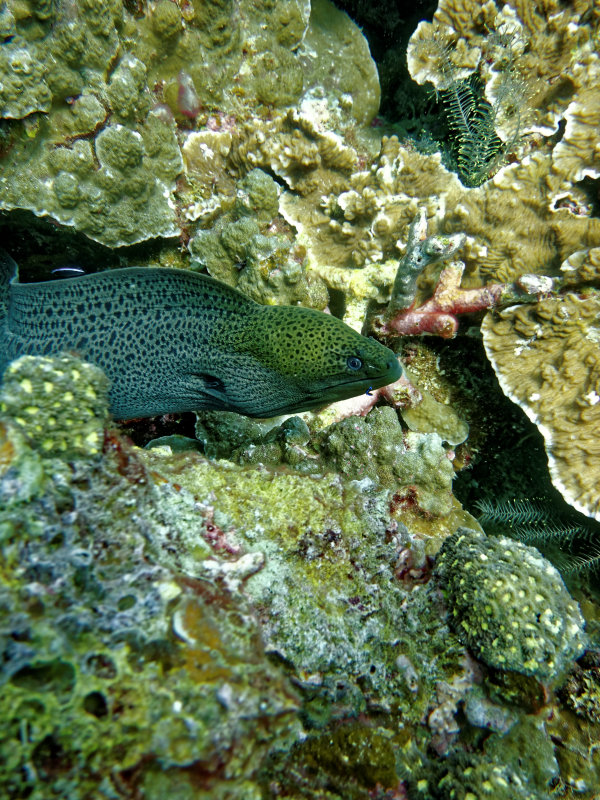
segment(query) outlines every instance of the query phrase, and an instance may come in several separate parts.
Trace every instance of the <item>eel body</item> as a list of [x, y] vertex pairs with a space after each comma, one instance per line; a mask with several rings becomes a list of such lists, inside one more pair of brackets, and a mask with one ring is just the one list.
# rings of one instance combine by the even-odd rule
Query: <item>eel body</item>
[[298, 412], [360, 394], [395, 381], [402, 372], [395, 353], [374, 340], [362, 336], [337, 319], [320, 311], [294, 306], [262, 306], [236, 290], [209, 277], [181, 270], [137, 267], [113, 270], [73, 278], [35, 283], [18, 283], [15, 262], [5, 253], [0, 253], [0, 377], [10, 361], [22, 355], [50, 355], [69, 351], [102, 368], [111, 381], [110, 398], [113, 417], [125, 419], [204, 409], [228, 410], [259, 418]]

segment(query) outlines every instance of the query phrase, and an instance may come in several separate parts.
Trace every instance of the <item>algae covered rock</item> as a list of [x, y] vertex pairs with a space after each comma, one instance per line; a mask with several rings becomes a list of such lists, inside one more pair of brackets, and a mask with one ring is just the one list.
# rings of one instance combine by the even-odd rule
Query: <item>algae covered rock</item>
[[395, 411], [390, 407], [376, 408], [365, 417], [350, 417], [328, 427], [322, 434], [320, 448], [325, 458], [347, 477], [359, 480], [368, 478], [399, 493], [414, 496], [420, 508], [427, 512], [435, 514], [448, 514], [452, 498], [451, 487], [454, 471], [439, 434], [404, 433]]
[[[116, 796], [114, 786], [128, 784], [126, 798], [141, 794], [150, 800], [168, 796], [205, 797], [192, 791], [193, 769], [211, 776], [209, 797], [242, 798], [268, 747], [298, 735], [297, 698], [282, 671], [264, 655], [256, 612], [234, 585], [232, 576], [246, 573], [234, 558], [222, 562], [227, 586], [209, 574], [201, 580], [173, 570], [170, 544], [178, 537], [187, 548], [195, 575], [219, 564], [205, 538], [204, 513], [189, 495], [166, 484], [155, 485], [131, 445], [112, 432], [99, 459], [85, 459], [82, 452], [66, 463], [59, 443], [55, 453], [39, 454], [18, 432], [35, 433], [32, 424], [20, 425], [19, 417], [5, 416], [0, 425], [0, 683], [0, 795], [41, 800]], [[46, 372], [57, 380], [59, 359], [53, 359], [53, 369]], [[21, 399], [35, 393], [20, 386]]]
[[444, 590], [452, 623], [459, 638], [480, 659], [491, 666], [533, 676], [543, 681], [555, 679], [583, 651], [586, 639], [583, 628], [583, 619], [577, 603], [569, 595], [557, 570], [534, 548], [504, 537], [493, 537], [461, 527], [443, 543], [438, 558], [435, 573]]

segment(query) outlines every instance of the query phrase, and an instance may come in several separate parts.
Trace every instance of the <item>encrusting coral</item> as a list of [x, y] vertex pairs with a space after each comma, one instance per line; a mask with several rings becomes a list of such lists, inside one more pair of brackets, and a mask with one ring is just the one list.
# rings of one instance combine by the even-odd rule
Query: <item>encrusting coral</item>
[[[252, 781], [244, 762], [257, 764], [273, 741], [294, 731], [297, 698], [284, 676], [265, 658], [253, 612], [240, 594], [236, 601], [228, 590], [173, 570], [160, 545], [178, 530], [192, 535], [194, 559], [209, 563], [213, 554], [202, 510], [194, 508], [193, 498], [155, 483], [128, 443], [106, 430], [106, 382], [97, 369], [70, 357], [24, 358], [15, 363], [9, 385], [17, 394], [5, 403], [0, 428], [0, 512], [1, 576], [2, 720], [0, 784], [7, 796], [24, 792], [35, 798], [63, 797], [66, 789], [74, 797], [84, 797], [104, 786], [126, 786], [128, 771], [150, 756], [145, 769], [133, 780], [148, 797], [163, 797], [162, 780], [171, 768], [183, 772], [190, 763], [214, 764], [236, 744], [229, 779], [245, 772], [239, 796]], [[73, 439], [63, 446], [69, 427], [51, 424], [58, 398], [71, 405]], [[102, 449], [93, 441], [79, 441], [88, 430], [101, 431]], [[49, 435], [54, 439], [55, 449], [45, 447]], [[26, 413], [32, 403], [39, 409], [35, 415]]]
[[[598, 22], [588, 1], [565, 7], [558, 2], [542, 3], [440, 2], [432, 22], [421, 22], [408, 47], [409, 70], [418, 83], [430, 82], [438, 91], [447, 91], [449, 84], [476, 75], [483, 83], [487, 99], [495, 111], [497, 133], [518, 156], [519, 163], [504, 167], [493, 180], [467, 193], [446, 214], [442, 231], [462, 230], [476, 240], [481, 252], [466, 264], [468, 285], [479, 279], [514, 280], [522, 271], [552, 275], [573, 251], [597, 245], [600, 231], [584, 189], [576, 184], [585, 176], [593, 178], [600, 174], [600, 163], [595, 141], [595, 112], [590, 105], [599, 70], [597, 46]], [[562, 121], [566, 129], [557, 144], [553, 137]]]
[[444, 541], [437, 559], [435, 571], [444, 589], [452, 624], [459, 638], [482, 660], [492, 666], [538, 677], [542, 681], [556, 680], [583, 651], [586, 641], [583, 629], [583, 619], [576, 603], [569, 595], [557, 570], [533, 548], [505, 537], [488, 537], [483, 533], [460, 528], [456, 533]]
[[[185, 146], [185, 130], [199, 123], [218, 125], [227, 119], [237, 127], [260, 104], [282, 110], [306, 101], [311, 109], [316, 83], [331, 94], [331, 106], [340, 101], [338, 117], [367, 124], [377, 111], [379, 91], [376, 69], [362, 35], [347, 16], [324, 0], [313, 3], [311, 29], [308, 23], [312, 5], [304, 0], [288, 0], [273, 12], [269, 3], [245, 3], [243, 12], [230, 13], [221, 3], [157, 3], [135, 18], [118, 0], [76, 4], [53, 2], [42, 15], [35, 6], [10, 0], [2, 5], [5, 13], [0, 52], [0, 116], [13, 122], [6, 128], [2, 159], [2, 209], [24, 208], [74, 227], [91, 238], [113, 247], [180, 233], [180, 202], [175, 183], [183, 168], [180, 145]], [[334, 76], [330, 67], [333, 58], [346, 66]], [[331, 45], [337, 35], [347, 38], [343, 49]], [[191, 181], [192, 192], [202, 190]]]
[[[156, 798], [175, 785], [187, 786], [189, 764], [211, 774], [212, 797], [226, 782], [231, 797], [247, 798], [256, 787], [266, 750], [306, 759], [291, 743], [301, 741], [298, 707], [316, 729], [330, 722], [338, 728], [347, 715], [376, 713], [389, 719], [378, 735], [389, 743], [380, 754], [389, 767], [358, 768], [356, 780], [368, 789], [377, 775], [396, 782], [386, 752], [405, 752], [390, 732], [396, 712], [422, 736], [442, 737], [458, 709], [455, 702], [435, 716], [434, 688], [461, 682], [461, 699], [473, 689], [472, 671], [461, 666], [462, 648], [445, 626], [438, 593], [418, 584], [429, 575], [430, 556], [422, 531], [449, 533], [450, 518], [439, 504], [450, 490], [451, 464], [436, 437], [408, 434], [406, 451], [394, 411], [385, 408], [361, 422], [377, 432], [368, 438], [369, 457], [351, 419], [323, 434], [342, 459], [328, 464], [341, 470], [310, 477], [173, 453], [167, 448], [138, 451], [106, 426], [106, 391], [95, 370], [70, 357], [25, 357], [13, 365], [14, 397], [0, 424], [0, 474], [2, 561], [3, 642], [14, 642], [5, 650], [4, 785], [41, 799], [32, 775], [19, 767], [30, 763], [44, 780], [44, 799], [59, 795], [67, 783], [74, 798], [103, 785]], [[94, 402], [93, 424], [103, 435], [103, 451], [43, 447], [43, 437], [55, 408], [44, 403], [48, 381], [73, 393], [72, 412]], [[393, 490], [382, 485], [374, 462], [387, 454], [418, 488], [411, 501], [422, 504], [421, 517], [411, 515]], [[304, 446], [309, 431], [287, 423], [286, 441]], [[391, 449], [391, 417], [397, 429], [398, 459]], [[434, 477], [445, 464], [447, 484], [442, 491]], [[410, 750], [402, 758], [417, 771]], [[425, 731], [419, 729], [424, 714], [431, 721]], [[27, 720], [29, 735], [22, 739], [23, 720]], [[24, 413], [34, 403], [36, 415]]]

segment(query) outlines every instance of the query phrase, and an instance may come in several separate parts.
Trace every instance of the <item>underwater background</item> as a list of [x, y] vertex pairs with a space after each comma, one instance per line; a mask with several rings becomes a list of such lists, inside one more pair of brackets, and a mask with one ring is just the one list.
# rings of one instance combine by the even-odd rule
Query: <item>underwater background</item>
[[[600, 798], [600, 8], [595, 0], [425, 0], [410, 5], [390, 0], [0, 0], [0, 244], [19, 265], [19, 282], [34, 283], [127, 266], [170, 267], [210, 275], [262, 304], [302, 306], [328, 312], [395, 351], [403, 366], [400, 381], [344, 402], [286, 418], [258, 419], [212, 410], [115, 423], [109, 414], [109, 382], [101, 370], [72, 352], [22, 356], [7, 367], [0, 390], [0, 784], [1, 800], [272, 800], [535, 800]], [[0, 363], [12, 323], [8, 279], [0, 287]]]

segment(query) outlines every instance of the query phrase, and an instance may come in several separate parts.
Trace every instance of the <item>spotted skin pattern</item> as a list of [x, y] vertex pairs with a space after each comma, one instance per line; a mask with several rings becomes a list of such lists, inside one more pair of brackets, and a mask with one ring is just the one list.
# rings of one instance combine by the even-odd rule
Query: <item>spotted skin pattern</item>
[[111, 382], [110, 397], [112, 415], [119, 420], [204, 409], [228, 410], [255, 417], [267, 417], [302, 411], [360, 394], [395, 381], [402, 371], [395, 353], [374, 340], [362, 336], [336, 318], [319, 311], [293, 306], [263, 306], [213, 278], [181, 270], [136, 267], [112, 270], [69, 279], [23, 284], [16, 282], [16, 263], [5, 253], [0, 253], [0, 376], [10, 361], [22, 355], [50, 355], [68, 351], [102, 368]]

